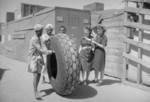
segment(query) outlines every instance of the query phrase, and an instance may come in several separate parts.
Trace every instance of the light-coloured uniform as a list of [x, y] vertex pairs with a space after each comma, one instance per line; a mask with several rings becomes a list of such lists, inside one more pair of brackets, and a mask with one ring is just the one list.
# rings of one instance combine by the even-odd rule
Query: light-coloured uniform
[[36, 35], [32, 37], [30, 41], [29, 49], [28, 64], [28, 72], [35, 73], [41, 73], [42, 69], [42, 67], [44, 64], [44, 60], [42, 55], [43, 53], [47, 54], [48, 53], [47, 50], [42, 49], [41, 40], [41, 38], [38, 38]]
[[[47, 34], [43, 34], [41, 38], [42, 40], [42, 45], [45, 50], [50, 50], [50, 44], [52, 37]], [[45, 66], [42, 71], [42, 73], [46, 73], [47, 72], [47, 68], [45, 67], [47, 67], [47, 63], [48, 57], [50, 55], [43, 55], [45, 64]]]

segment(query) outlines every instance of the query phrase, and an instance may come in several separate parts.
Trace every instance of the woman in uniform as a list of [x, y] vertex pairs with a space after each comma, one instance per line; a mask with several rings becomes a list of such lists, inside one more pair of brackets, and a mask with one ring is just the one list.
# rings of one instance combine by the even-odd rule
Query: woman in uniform
[[[81, 41], [81, 44], [79, 50], [80, 56], [81, 66], [82, 74], [82, 78], [83, 84], [84, 82], [87, 86], [88, 82], [88, 79], [90, 71], [92, 58], [92, 48], [91, 41], [87, 40], [86, 39], [86, 38], [91, 39], [92, 39], [91, 32], [91, 27], [87, 25], [86, 27], [85, 25], [84, 32], [85, 34]], [[86, 77], [84, 80], [85, 72], [86, 73]]]
[[[99, 84], [96, 85], [100, 85], [102, 83], [104, 74], [105, 62], [105, 53], [106, 55], [104, 47], [107, 45], [107, 38], [105, 34], [105, 30], [106, 31], [104, 27], [105, 26], [103, 26], [99, 24], [98, 26], [97, 24], [97, 26], [93, 28], [93, 31], [97, 34], [94, 40], [94, 42], [97, 42], [93, 44], [95, 45], [95, 46], [94, 55], [94, 56], [92, 64], [92, 68], [94, 68], [95, 72], [95, 79], [94, 81]], [[100, 71], [100, 80], [98, 80], [98, 77]], [[98, 44], [100, 45], [102, 46], [98, 46]]]

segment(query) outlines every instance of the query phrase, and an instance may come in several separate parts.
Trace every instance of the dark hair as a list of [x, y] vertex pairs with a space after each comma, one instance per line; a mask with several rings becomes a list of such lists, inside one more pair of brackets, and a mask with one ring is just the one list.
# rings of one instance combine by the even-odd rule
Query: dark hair
[[92, 30], [90, 25], [87, 25], [83, 28], [86, 29], [87, 29], [91, 34]]
[[102, 29], [103, 33], [107, 32], [106, 31], [105, 27], [103, 25], [99, 24], [97, 25], [92, 28], [95, 33], [97, 33], [97, 29]]
[[63, 28], [64, 28], [65, 32], [66, 30], [65, 26], [61, 26], [60, 29]]

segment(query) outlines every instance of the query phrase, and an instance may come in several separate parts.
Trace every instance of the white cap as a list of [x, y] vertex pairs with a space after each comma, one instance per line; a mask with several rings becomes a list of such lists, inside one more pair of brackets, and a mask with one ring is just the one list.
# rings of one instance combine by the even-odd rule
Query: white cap
[[34, 30], [36, 31], [40, 31], [39, 30], [43, 29], [43, 25], [37, 24], [34, 26]]
[[46, 27], [46, 29], [53, 29], [54, 28], [52, 24], [47, 24]]

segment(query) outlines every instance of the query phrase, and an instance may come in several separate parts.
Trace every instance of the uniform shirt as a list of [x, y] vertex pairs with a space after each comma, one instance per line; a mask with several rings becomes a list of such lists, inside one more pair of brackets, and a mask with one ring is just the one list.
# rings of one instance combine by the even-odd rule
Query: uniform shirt
[[[108, 36], [104, 35], [102, 37], [98, 35], [98, 36], [95, 37], [94, 41], [96, 41], [96, 42], [105, 46], [107, 46], [107, 37]], [[97, 45], [96, 47], [98, 47]]]
[[42, 38], [42, 40], [44, 48], [50, 50], [50, 43], [53, 35], [49, 36], [48, 34], [43, 34], [41, 38]]
[[[81, 43], [82, 49], [81, 49], [80, 53], [80, 57], [84, 58], [88, 60], [90, 60], [92, 57], [92, 46], [91, 41], [86, 40], [84, 37], [83, 37], [81, 41]], [[85, 49], [84, 48], [83, 50], [84, 47], [89, 47]], [[90, 39], [92, 39], [91, 37]]]
[[[42, 61], [43, 59], [42, 53], [43, 55], [43, 53], [47, 54], [47, 50], [45, 50], [42, 48], [41, 39], [42, 38], [38, 38], [36, 35], [32, 37], [30, 41], [29, 50], [29, 63], [32, 61], [32, 57], [41, 57]], [[44, 64], [43, 60], [42, 63]]]

